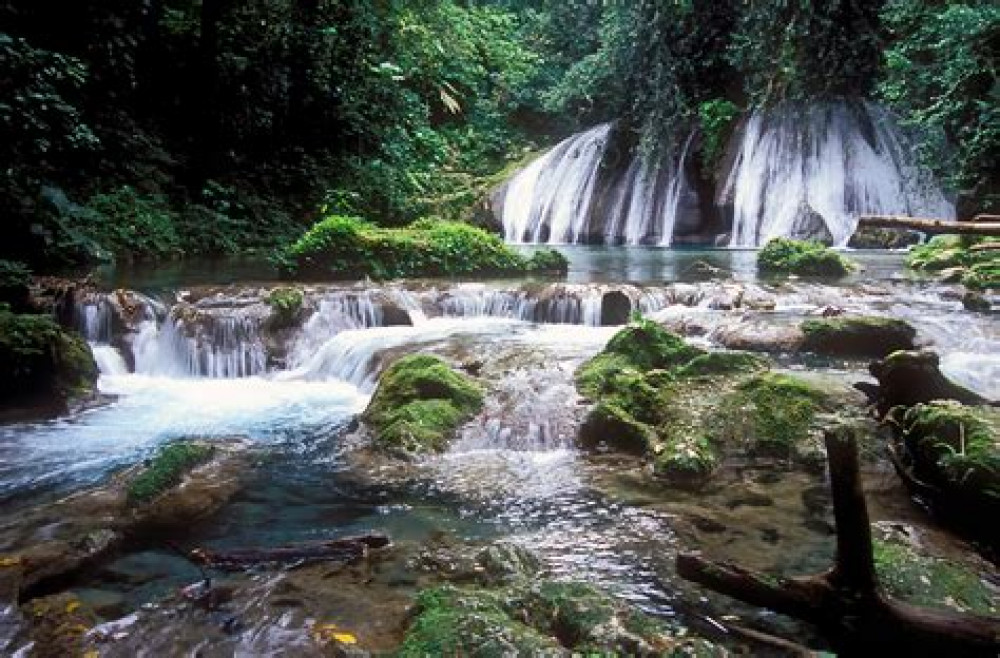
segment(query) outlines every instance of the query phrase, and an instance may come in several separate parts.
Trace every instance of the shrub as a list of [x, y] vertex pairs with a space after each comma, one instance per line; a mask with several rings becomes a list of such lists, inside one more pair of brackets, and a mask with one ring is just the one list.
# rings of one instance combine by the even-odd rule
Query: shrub
[[793, 274], [822, 277], [841, 277], [850, 273], [855, 268], [851, 262], [817, 241], [803, 241], [786, 238], [773, 238], [758, 253], [757, 266], [763, 272]]

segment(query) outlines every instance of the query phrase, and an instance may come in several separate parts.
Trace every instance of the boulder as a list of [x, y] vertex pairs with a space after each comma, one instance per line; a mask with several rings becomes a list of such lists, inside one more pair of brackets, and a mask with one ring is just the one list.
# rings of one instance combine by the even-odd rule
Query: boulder
[[873, 362], [868, 369], [878, 381], [878, 389], [873, 394], [875, 403], [880, 415], [885, 415], [892, 407], [901, 406], [907, 407], [936, 400], [956, 400], [964, 404], [980, 405], [989, 403], [985, 398], [963, 387], [952, 382], [939, 370], [939, 357], [933, 351], [923, 350], [921, 351], [898, 351], [879, 361]]
[[632, 303], [630, 298], [623, 292], [619, 290], [613, 290], [603, 293], [601, 301], [601, 326], [616, 326], [628, 324], [632, 310]]
[[868, 316], [839, 316], [805, 320], [800, 327], [804, 337], [800, 349], [804, 351], [833, 356], [882, 358], [895, 351], [913, 349], [916, 332], [914, 328], [904, 321], [891, 318]]

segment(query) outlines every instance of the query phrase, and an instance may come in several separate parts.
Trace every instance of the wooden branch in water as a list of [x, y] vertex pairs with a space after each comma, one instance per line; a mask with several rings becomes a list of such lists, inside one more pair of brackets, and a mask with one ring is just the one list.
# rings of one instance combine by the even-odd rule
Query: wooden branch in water
[[949, 221], [937, 219], [916, 218], [905, 216], [863, 215], [859, 218], [858, 228], [883, 228], [901, 230], [912, 230], [930, 234], [956, 234], [994, 236], [1000, 236], [1000, 221], [977, 221], [973, 222], [959, 221]]
[[263, 564], [291, 564], [301, 562], [328, 561], [350, 563], [365, 557], [371, 549], [386, 547], [390, 541], [385, 535], [371, 534], [328, 541], [304, 543], [280, 547], [240, 549], [225, 551], [217, 551], [201, 548], [194, 549], [187, 554], [193, 562], [208, 567], [229, 571], [239, 571]]
[[843, 428], [825, 435], [837, 532], [837, 554], [833, 568], [825, 573], [799, 578], [771, 578], [729, 563], [712, 562], [694, 554], [682, 553], [677, 556], [677, 574], [729, 596], [819, 625], [829, 634], [837, 648], [853, 655], [879, 646], [914, 655], [936, 655], [949, 652], [972, 656], [995, 656], [1000, 650], [1000, 618], [918, 607], [889, 599], [880, 589], [874, 567], [870, 529], [857, 458], [857, 442], [852, 430]]

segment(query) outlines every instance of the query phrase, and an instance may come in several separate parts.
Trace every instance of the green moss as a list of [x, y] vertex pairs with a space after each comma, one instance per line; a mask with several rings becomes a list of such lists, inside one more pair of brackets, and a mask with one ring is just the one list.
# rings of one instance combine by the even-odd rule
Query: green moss
[[966, 266], [969, 262], [969, 255], [968, 248], [978, 240], [954, 235], [939, 235], [931, 238], [927, 243], [914, 247], [907, 256], [907, 265], [914, 269], [933, 271]]
[[[429, 218], [420, 220], [404, 228], [381, 228], [356, 217], [333, 215], [319, 222], [280, 254], [278, 264], [285, 273], [344, 278], [367, 276], [380, 279], [403, 277], [470, 275], [486, 276], [525, 273], [532, 269], [531, 262], [514, 251], [498, 237], [478, 228], [466, 224]], [[556, 260], [554, 255], [541, 256], [537, 263], [552, 265]]]
[[528, 260], [527, 265], [528, 270], [532, 272], [543, 273], [551, 273], [564, 274], [568, 272], [569, 266], [569, 262], [565, 256], [557, 250], [547, 248], [535, 251]]
[[620, 355], [629, 361], [631, 365], [642, 371], [670, 368], [684, 364], [697, 356], [704, 354], [702, 350], [687, 344], [682, 337], [667, 330], [652, 320], [640, 319], [627, 326], [615, 334], [604, 349], [604, 353]]
[[650, 425], [639, 420], [622, 406], [621, 401], [601, 401], [590, 410], [580, 428], [578, 438], [580, 445], [587, 448], [592, 448], [604, 445], [614, 450], [640, 455], [648, 453], [655, 440], [655, 431]]
[[809, 437], [817, 414], [828, 401], [824, 393], [801, 379], [788, 375], [773, 373], [764, 373], [753, 377], [742, 384], [724, 400], [719, 411], [724, 439], [746, 442], [750, 451], [757, 455], [787, 458], [793, 456], [798, 445]]
[[619, 373], [626, 371], [638, 372], [627, 357], [617, 354], [601, 353], [581, 365], [575, 373], [575, 380], [577, 388], [581, 394], [591, 399], [598, 399], [603, 395], [612, 391], [612, 386], [615, 376]]
[[676, 371], [678, 376], [683, 378], [727, 374], [750, 373], [769, 368], [769, 361], [765, 358], [755, 354], [744, 352], [730, 352], [716, 351], [697, 356]]
[[771, 273], [797, 274], [807, 276], [830, 277], [841, 277], [850, 273], [854, 268], [853, 263], [821, 243], [814, 241], [802, 241], [785, 238], [773, 238], [758, 253], [757, 263], [759, 271]]
[[62, 329], [50, 316], [12, 313], [6, 305], [0, 304], [0, 364], [5, 374], [0, 383], [0, 399], [24, 399], [36, 396], [50, 396], [62, 401], [90, 390], [96, 380], [98, 371], [88, 346], [80, 336]]
[[802, 345], [803, 350], [823, 354], [866, 357], [883, 357], [896, 351], [913, 349], [916, 332], [908, 323], [898, 319], [872, 316], [846, 316], [842, 317], [808, 319], [801, 324], [804, 339]]
[[994, 251], [995, 257], [991, 260], [985, 260], [972, 264], [964, 273], [961, 279], [961, 283], [968, 288], [979, 290], [1000, 288], [1000, 251]]
[[963, 565], [945, 560], [919, 555], [908, 547], [897, 543], [875, 540], [873, 546], [876, 568], [881, 584], [891, 596], [914, 605], [937, 608], [948, 608], [985, 615], [996, 615], [998, 611], [997, 599], [994, 594], [983, 582], [979, 576]]
[[500, 657], [510, 655], [536, 655], [556, 652], [560, 647], [558, 642], [510, 616], [504, 608], [499, 597], [483, 590], [464, 590], [449, 585], [422, 591], [417, 600], [417, 614], [397, 654], [422, 658], [426, 656], [467, 656]]
[[301, 311], [304, 300], [304, 294], [301, 289], [294, 287], [280, 287], [271, 290], [265, 300], [272, 309], [273, 322], [280, 326], [287, 326], [292, 324]]
[[906, 410], [902, 417], [903, 437], [910, 452], [915, 456], [924, 477], [976, 496], [987, 496], [1000, 500], [1000, 412], [991, 408], [965, 406], [953, 401], [935, 401], [925, 404], [918, 404]]
[[147, 462], [143, 471], [128, 484], [127, 493], [129, 500], [134, 503], [148, 502], [180, 483], [184, 475], [197, 466], [207, 461], [214, 453], [214, 448], [206, 445], [186, 442], [168, 444], [161, 448], [154, 457]]
[[661, 446], [654, 463], [654, 472], [668, 481], [671, 485], [686, 488], [700, 485], [709, 477], [716, 467], [718, 459], [710, 440], [695, 427], [685, 426], [675, 426], [671, 428]]
[[384, 372], [374, 395], [364, 414], [364, 419], [373, 427], [376, 445], [382, 448], [405, 453], [415, 453], [443, 450], [457, 428], [481, 409], [483, 402], [483, 389], [473, 379], [452, 369], [441, 358], [430, 355], [411, 355], [397, 360]]

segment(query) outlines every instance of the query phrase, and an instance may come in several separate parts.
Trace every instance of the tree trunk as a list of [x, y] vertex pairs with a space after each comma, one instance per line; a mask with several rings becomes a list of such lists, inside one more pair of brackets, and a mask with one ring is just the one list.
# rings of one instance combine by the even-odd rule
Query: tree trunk
[[917, 607], [889, 599], [879, 588], [872, 555], [870, 527], [858, 467], [856, 438], [848, 427], [826, 434], [826, 441], [837, 531], [837, 552], [835, 564], [829, 572], [806, 577], [773, 579], [729, 563], [715, 563], [690, 553], [678, 554], [677, 574], [734, 598], [819, 625], [829, 635], [838, 651], [859, 656], [875, 648], [891, 649], [899, 654], [924, 656], [954, 654], [966, 656], [996, 656], [1000, 650], [1000, 619]]
[[952, 234], [994, 236], [1000, 236], [1000, 221], [981, 221], [969, 222], [919, 218], [900, 216], [862, 215], [859, 219], [858, 228], [882, 228], [904, 230], [913, 230], [931, 234]]

